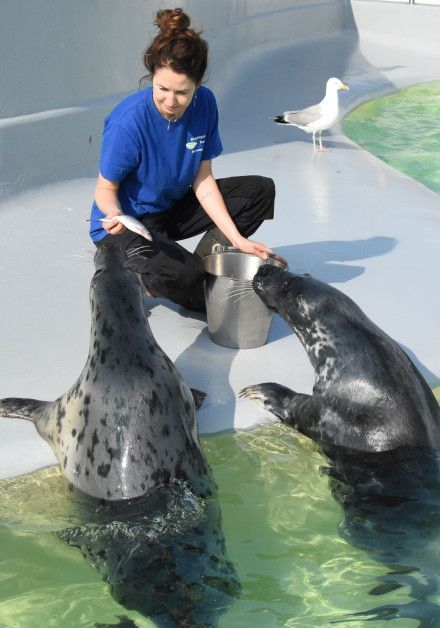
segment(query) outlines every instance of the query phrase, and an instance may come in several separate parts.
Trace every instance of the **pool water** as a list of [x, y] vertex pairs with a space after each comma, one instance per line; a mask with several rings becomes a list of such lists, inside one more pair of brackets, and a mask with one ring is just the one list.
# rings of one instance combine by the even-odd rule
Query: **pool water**
[[439, 124], [440, 98], [440, 81], [426, 84], [417, 85], [389, 95], [366, 102], [355, 109], [343, 120], [342, 127], [345, 134], [364, 148], [392, 166], [420, 182], [437, 193], [440, 193], [440, 128]]
[[[431, 478], [423, 490], [424, 507], [420, 509], [420, 494], [408, 503], [417, 502], [417, 515], [414, 521], [402, 525], [402, 519], [411, 520], [411, 511], [403, 512], [408, 502], [391, 501], [379, 515], [373, 502], [366, 510], [335, 498], [343, 484], [338, 480], [330, 491], [332, 479], [327, 461], [313, 442], [281, 424], [276, 423], [249, 431], [219, 434], [201, 439], [218, 485], [228, 555], [235, 565], [242, 587], [241, 595], [227, 612], [220, 617], [219, 625], [227, 627], [320, 627], [335, 622], [342, 626], [364, 626], [367, 618], [376, 616], [370, 609], [385, 606], [382, 618], [371, 622], [372, 626], [385, 626], [385, 617], [397, 608], [406, 609], [403, 614], [429, 612], [433, 618], [440, 609], [440, 591], [438, 587], [440, 524], [440, 486]], [[65, 481], [56, 467], [0, 483], [0, 627], [17, 627], [118, 625], [118, 617], [130, 618], [139, 627], [155, 625], [135, 612], [126, 610], [113, 601], [106, 585], [77, 550], [62, 543], [52, 532], [77, 523], [77, 517]], [[418, 626], [418, 621], [410, 617], [397, 618], [393, 624], [400, 627]], [[402, 561], [389, 548], [390, 544], [396, 547]], [[385, 553], [391, 565], [379, 560]]]

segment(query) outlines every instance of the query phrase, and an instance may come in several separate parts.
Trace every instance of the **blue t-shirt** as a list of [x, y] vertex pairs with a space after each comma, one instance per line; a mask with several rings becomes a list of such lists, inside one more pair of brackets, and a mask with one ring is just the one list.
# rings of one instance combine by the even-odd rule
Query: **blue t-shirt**
[[[137, 217], [166, 211], [190, 189], [202, 160], [211, 160], [223, 151], [218, 129], [218, 113], [214, 94], [207, 88], [201, 85], [182, 116], [175, 122], [170, 122], [161, 115], [154, 104], [152, 86], [124, 99], [105, 119], [99, 169], [103, 177], [120, 184], [118, 195], [123, 213]], [[93, 202], [91, 214], [90, 235], [94, 241], [99, 241], [107, 234], [98, 218], [106, 217]]]

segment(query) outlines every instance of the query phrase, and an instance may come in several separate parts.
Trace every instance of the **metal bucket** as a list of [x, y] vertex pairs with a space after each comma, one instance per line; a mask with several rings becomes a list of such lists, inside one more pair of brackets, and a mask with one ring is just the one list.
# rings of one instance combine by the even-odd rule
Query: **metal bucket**
[[211, 340], [217, 344], [231, 348], [254, 348], [265, 344], [269, 331], [273, 314], [256, 294], [252, 287], [252, 280], [261, 265], [270, 264], [283, 268], [287, 268], [287, 263], [281, 258], [273, 254], [265, 261], [252, 254], [247, 254], [231, 247], [219, 247], [214, 253], [202, 259], [207, 273], [204, 285], [206, 302], [208, 327]]

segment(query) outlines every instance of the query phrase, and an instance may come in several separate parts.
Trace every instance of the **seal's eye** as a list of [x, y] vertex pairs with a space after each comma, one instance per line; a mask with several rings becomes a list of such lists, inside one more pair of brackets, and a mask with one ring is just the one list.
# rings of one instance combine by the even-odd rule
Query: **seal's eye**
[[284, 281], [281, 287], [281, 292], [282, 294], [286, 294], [289, 291], [290, 283], [287, 279], [286, 281]]

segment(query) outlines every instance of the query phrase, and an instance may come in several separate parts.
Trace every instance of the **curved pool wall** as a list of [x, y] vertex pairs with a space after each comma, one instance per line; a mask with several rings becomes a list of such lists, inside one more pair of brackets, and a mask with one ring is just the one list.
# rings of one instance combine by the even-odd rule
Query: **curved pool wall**
[[[3, 3], [0, 27], [1, 83], [0, 116], [0, 200], [33, 186], [50, 182], [96, 175], [103, 119], [122, 96], [135, 90], [144, 71], [141, 58], [146, 41], [155, 32], [152, 23], [157, 9], [167, 6], [167, 2], [132, 0], [126, 3], [115, 0], [90, 0], [78, 3], [41, 0], [38, 4], [18, 0]], [[367, 98], [439, 76], [436, 63], [440, 56], [439, 29], [439, 7], [363, 0], [274, 0], [222, 0], [213, 4], [201, 0], [187, 0], [179, 3], [201, 24], [210, 46], [210, 63], [207, 83], [215, 92], [220, 103], [231, 94], [241, 70], [248, 64], [254, 66], [281, 48], [291, 57], [292, 74], [302, 89], [295, 99], [295, 106], [308, 105], [310, 93], [319, 98], [322, 91], [321, 83], [332, 68], [350, 82], [352, 92], [342, 103], [347, 110]], [[279, 85], [275, 100], [281, 104], [285, 87], [287, 105], [294, 91], [291, 84]], [[229, 118], [223, 129], [233, 138], [240, 137], [240, 121], [230, 124]], [[224, 143], [227, 152], [244, 147], [237, 140]], [[238, 93], [234, 100], [249, 104], [246, 94]], [[262, 142], [262, 135], [256, 132], [255, 143]], [[259, 81], [258, 90], [264, 89], [264, 77]]]
[[[272, 125], [270, 116], [286, 109], [298, 108], [320, 100], [326, 78], [335, 74], [350, 84], [350, 92], [339, 97], [345, 112], [363, 100], [412, 84], [440, 78], [440, 7], [357, 0], [216, 1], [197, 0], [179, 3], [201, 23], [210, 45], [211, 61], [207, 85], [215, 91], [219, 104], [224, 154], [215, 161], [216, 176], [255, 173], [273, 177], [277, 185], [276, 220], [261, 226], [257, 236], [287, 258], [292, 270], [310, 273], [337, 286], [357, 301], [367, 314], [406, 349], [431, 385], [438, 385], [440, 372], [440, 330], [437, 322], [440, 303], [438, 291], [439, 197], [359, 148], [336, 128], [323, 139], [331, 151], [313, 155], [310, 137], [298, 130]], [[97, 167], [103, 117], [123, 95], [136, 89], [142, 72], [141, 55], [156, 9], [169, 3], [134, 0], [124, 3], [113, 0], [77, 3], [40, 1], [38, 7], [21, 0], [3, 3], [0, 44], [2, 56], [0, 118], [1, 175], [0, 288], [3, 295], [0, 313], [1, 395], [54, 399], [74, 383], [84, 363], [88, 347], [89, 314], [88, 286], [93, 270], [90, 261], [79, 259], [92, 250], [85, 228]], [[189, 384], [208, 392], [198, 420], [202, 433], [249, 427], [270, 417], [249, 401], [236, 399], [242, 386], [262, 381], [275, 381], [305, 393], [313, 387], [313, 372], [300, 344], [280, 318], [275, 318], [267, 345], [256, 350], [234, 351], [211, 344], [204, 321], [183, 316], [177, 309], [157, 300], [151, 303], [150, 324], [159, 343], [175, 362]], [[4, 477], [53, 463], [53, 454], [28, 422], [0, 419], [0, 477]]]
[[[0, 71], [1, 96], [0, 103], [0, 140], [2, 152], [2, 167], [0, 177], [0, 200], [31, 186], [49, 182], [96, 175], [103, 119], [106, 114], [124, 95], [137, 89], [139, 79], [145, 72], [141, 60], [142, 52], [149, 37], [155, 33], [153, 22], [157, 9], [169, 6], [168, 2], [137, 0], [86, 0], [80, 3], [65, 1], [43, 0], [32, 4], [25, 0], [3, 2], [0, 29], [0, 54], [3, 62]], [[178, 3], [201, 24], [211, 49], [209, 84], [218, 94], [222, 91], [241, 61], [262, 48], [320, 37], [342, 32], [347, 25], [347, 13], [345, 0], [321, 0], [317, 2], [302, 0], [279, 0], [273, 3], [251, 0], [223, 0], [214, 3], [201, 0], [190, 0]]]

